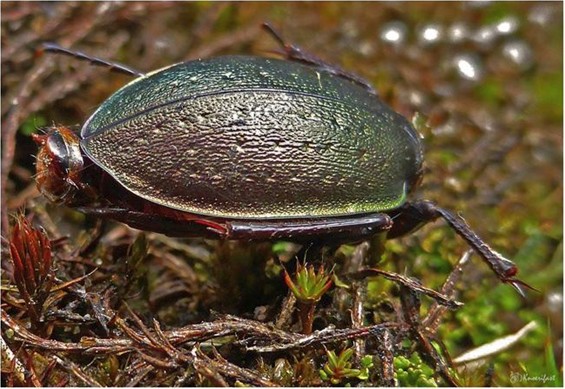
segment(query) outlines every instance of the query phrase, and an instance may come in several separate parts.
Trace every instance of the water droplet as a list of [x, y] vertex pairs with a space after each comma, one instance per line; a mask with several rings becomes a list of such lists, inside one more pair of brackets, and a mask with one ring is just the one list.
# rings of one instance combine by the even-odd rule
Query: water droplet
[[358, 48], [358, 52], [362, 55], [366, 57], [371, 56], [374, 52], [374, 46], [372, 42], [368, 41], [364, 41], [359, 44]]
[[400, 45], [405, 42], [407, 32], [407, 28], [405, 24], [399, 21], [395, 21], [384, 24], [381, 29], [380, 36], [381, 40], [389, 43], [395, 45]]
[[452, 43], [459, 43], [469, 38], [471, 34], [468, 26], [464, 23], [456, 23], [451, 25], [447, 32], [448, 38]]
[[448, 186], [453, 190], [460, 193], [464, 191], [464, 186], [462, 182], [458, 179], [454, 177], [451, 177], [446, 180], [447, 187]]
[[512, 34], [518, 30], [519, 24], [518, 19], [512, 16], [508, 16], [497, 23], [495, 27], [496, 31], [501, 35], [507, 35]]
[[530, 22], [544, 26], [549, 22], [552, 16], [555, 12], [552, 6], [548, 4], [540, 4], [533, 7], [528, 17], [528, 19]]
[[456, 56], [453, 58], [454, 64], [460, 77], [469, 80], [473, 81], [477, 81], [481, 79], [483, 75], [483, 68], [481, 60], [477, 55], [471, 54], [462, 54]]
[[547, 295], [546, 299], [549, 310], [555, 312], [559, 312], [562, 310], [563, 304], [563, 294], [559, 292], [552, 292]]
[[427, 44], [433, 44], [439, 42], [442, 38], [443, 32], [443, 28], [439, 25], [433, 24], [424, 26], [420, 31], [419, 38], [420, 43]]
[[491, 1], [489, 0], [475, 0], [477, 1], [473, 1], [465, 2], [465, 6], [469, 7], [470, 8], [481, 8], [490, 5]]
[[496, 37], [496, 30], [491, 26], [485, 26], [483, 27], [482, 27], [477, 31], [473, 37], [473, 40], [480, 44], [487, 45], [493, 42]]
[[531, 49], [528, 44], [522, 41], [517, 40], [506, 43], [503, 47], [502, 50], [503, 55], [516, 65], [525, 70], [529, 68], [533, 63], [533, 54]]
[[421, 92], [417, 90], [413, 90], [409, 92], [408, 98], [411, 104], [417, 107], [419, 107], [423, 105], [426, 99], [425, 100], [425, 95]]

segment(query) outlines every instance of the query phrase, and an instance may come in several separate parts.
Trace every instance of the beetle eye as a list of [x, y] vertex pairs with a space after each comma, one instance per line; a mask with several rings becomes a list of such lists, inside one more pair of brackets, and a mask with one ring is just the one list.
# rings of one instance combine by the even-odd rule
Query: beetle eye
[[70, 156], [68, 148], [63, 137], [60, 132], [56, 131], [48, 136], [46, 147], [50, 151], [51, 159], [51, 168], [56, 170], [52, 173], [56, 173], [59, 177], [64, 177], [68, 175], [70, 167]]

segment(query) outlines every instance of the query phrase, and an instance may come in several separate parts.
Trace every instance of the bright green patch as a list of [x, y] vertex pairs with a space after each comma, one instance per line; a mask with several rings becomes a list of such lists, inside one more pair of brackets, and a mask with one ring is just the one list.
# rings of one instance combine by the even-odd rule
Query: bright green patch
[[47, 125], [47, 120], [45, 117], [36, 115], [31, 115], [27, 120], [23, 122], [19, 129], [20, 133], [26, 136], [30, 136], [35, 133], [41, 128]]
[[398, 381], [398, 386], [403, 387], [437, 387], [438, 385], [434, 378], [434, 370], [423, 362], [417, 353], [413, 353], [409, 358], [402, 356], [398, 356], [394, 358], [395, 377]]

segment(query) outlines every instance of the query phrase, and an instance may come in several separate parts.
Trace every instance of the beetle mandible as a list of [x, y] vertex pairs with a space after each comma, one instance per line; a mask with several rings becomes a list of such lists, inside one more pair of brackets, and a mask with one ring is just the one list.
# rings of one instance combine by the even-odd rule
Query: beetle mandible
[[280, 42], [286, 60], [249, 56], [224, 56], [179, 63], [145, 74], [123, 65], [110, 62], [52, 44], [44, 44], [44, 50], [66, 54], [137, 77], [106, 100], [83, 125], [79, 136], [65, 127], [52, 128], [44, 135], [33, 136], [40, 147], [36, 164], [38, 189], [50, 200], [72, 206], [82, 212], [123, 222], [135, 228], [179, 236], [198, 236], [226, 239], [253, 240], [288, 240], [300, 242], [353, 242], [384, 234], [390, 239], [405, 235], [438, 218], [443, 218], [491, 268], [500, 280], [512, 284], [521, 294], [523, 282], [515, 278], [517, 267], [490, 247], [459, 217], [427, 200], [407, 201], [408, 197], [418, 185], [422, 177], [423, 147], [418, 133], [409, 122], [382, 102], [368, 82], [285, 42], [269, 25], [264, 26]]

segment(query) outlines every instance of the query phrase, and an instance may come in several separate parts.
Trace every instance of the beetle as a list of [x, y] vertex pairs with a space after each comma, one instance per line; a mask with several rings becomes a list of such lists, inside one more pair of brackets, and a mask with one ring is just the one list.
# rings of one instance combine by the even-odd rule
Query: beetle
[[108, 98], [83, 125], [79, 136], [66, 127], [53, 127], [45, 135], [33, 135], [40, 148], [36, 164], [38, 189], [50, 200], [72, 206], [82, 212], [123, 222], [135, 228], [173, 235], [245, 240], [288, 240], [300, 242], [352, 242], [385, 235], [388, 240], [405, 235], [438, 218], [443, 218], [486, 262], [501, 281], [511, 284], [522, 293], [521, 286], [526, 284], [516, 278], [516, 265], [489, 247], [461, 218], [429, 201], [407, 199], [422, 180], [423, 148], [419, 134], [405, 118], [383, 103], [368, 82], [285, 42], [269, 25], [264, 26], [281, 45], [285, 60], [252, 56], [223, 56], [180, 63], [145, 74], [123, 65], [110, 62], [52, 44], [44, 44], [44, 50], [70, 55], [136, 77]]

